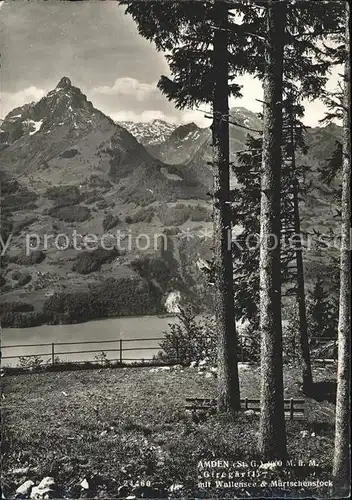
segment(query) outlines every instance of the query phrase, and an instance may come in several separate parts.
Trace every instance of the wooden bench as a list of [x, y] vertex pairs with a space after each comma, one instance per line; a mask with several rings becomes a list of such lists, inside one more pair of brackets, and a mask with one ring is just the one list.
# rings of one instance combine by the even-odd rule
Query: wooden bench
[[[217, 403], [216, 399], [206, 398], [186, 398], [186, 402], [185, 409], [192, 412], [203, 411], [212, 413], [216, 411]], [[291, 420], [296, 419], [303, 419], [305, 410], [305, 399], [297, 399], [291, 398], [284, 400], [284, 406], [285, 416]], [[245, 398], [241, 400], [241, 410], [245, 411], [252, 410], [256, 412], [260, 412], [260, 399]]]

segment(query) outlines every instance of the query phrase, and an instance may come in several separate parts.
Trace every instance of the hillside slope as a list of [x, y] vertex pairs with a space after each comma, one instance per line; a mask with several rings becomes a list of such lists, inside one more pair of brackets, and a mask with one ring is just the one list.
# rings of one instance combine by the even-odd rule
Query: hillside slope
[[[212, 171], [207, 162], [211, 160], [211, 134], [208, 128], [200, 128], [193, 123], [177, 127], [156, 121], [143, 125], [143, 130], [136, 124], [142, 144], [128, 131], [95, 108], [82, 92], [64, 76], [57, 86], [38, 102], [27, 104], [10, 112], [1, 123], [0, 136], [2, 236], [4, 241], [10, 236], [10, 244], [2, 261], [1, 283], [3, 303], [20, 302], [31, 303], [39, 311], [45, 302], [59, 294], [68, 294], [73, 297], [89, 293], [98, 286], [115, 283], [129, 289], [128, 280], [135, 284], [129, 291], [133, 296], [139, 288], [151, 294], [161, 308], [169, 294], [180, 289], [206, 303], [205, 279], [197, 267], [198, 258], [211, 258], [212, 235], [211, 206], [206, 193], [212, 185]], [[331, 153], [341, 132], [337, 126], [307, 130], [308, 155], [298, 159], [313, 168], [305, 181], [313, 186], [301, 202], [302, 227], [305, 232], [337, 230], [335, 186], [328, 187], [319, 180], [318, 170]], [[236, 162], [236, 152], [244, 148], [248, 132], [243, 126], [259, 131], [262, 123], [256, 115], [242, 108], [234, 108], [231, 112], [232, 122], [230, 133], [231, 161]], [[73, 241], [74, 231], [82, 237], [93, 235], [99, 240], [108, 237], [110, 251], [89, 251], [75, 248]], [[323, 273], [330, 260], [330, 254], [314, 251], [305, 254], [307, 276]], [[32, 248], [28, 248], [29, 239], [33, 240]], [[232, 173], [232, 183], [237, 181]]]

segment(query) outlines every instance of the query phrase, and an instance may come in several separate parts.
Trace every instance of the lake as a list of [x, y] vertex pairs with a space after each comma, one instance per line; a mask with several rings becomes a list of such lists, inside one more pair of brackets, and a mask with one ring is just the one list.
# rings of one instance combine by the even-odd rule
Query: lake
[[[142, 316], [138, 317], [129, 317], [111, 318], [84, 323], [63, 325], [45, 325], [28, 328], [8, 328], [2, 330], [2, 366], [18, 365], [18, 356], [29, 355], [41, 355], [45, 362], [52, 357], [52, 343], [54, 343], [54, 353], [63, 361], [82, 361], [93, 360], [96, 355], [104, 351], [109, 359], [119, 359], [120, 339], [124, 350], [122, 358], [126, 361], [136, 359], [151, 359], [158, 351], [159, 341], [150, 339], [162, 338], [164, 330], [168, 330], [168, 323], [177, 323], [177, 317]], [[25, 347], [24, 344], [47, 344], [34, 347]], [[70, 345], [64, 344], [71, 342], [82, 342], [82, 344]], [[95, 352], [73, 353], [75, 351], [93, 351]], [[15, 359], [5, 359], [9, 356], [15, 356]], [[15, 345], [20, 345], [20, 347], [10, 347]], [[135, 339], [142, 339], [140, 342]]]

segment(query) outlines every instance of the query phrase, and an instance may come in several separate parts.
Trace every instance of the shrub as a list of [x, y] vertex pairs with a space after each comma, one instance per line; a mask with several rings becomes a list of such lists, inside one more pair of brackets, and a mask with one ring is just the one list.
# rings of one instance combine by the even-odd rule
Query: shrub
[[68, 222], [82, 222], [86, 220], [90, 217], [90, 210], [86, 207], [78, 205], [76, 206], [56, 206], [49, 210], [49, 215], [63, 221]]
[[118, 217], [117, 216], [113, 216], [110, 212], [103, 220], [103, 230], [106, 231], [107, 231], [115, 227], [120, 221]]
[[28, 369], [37, 369], [43, 364], [43, 360], [40, 356], [36, 355], [31, 355], [33, 356], [25, 356], [27, 357], [21, 356], [19, 358], [19, 364], [21, 368]]
[[13, 179], [7, 178], [3, 172], [1, 174], [1, 192], [2, 196], [18, 193], [22, 188], [22, 187], [18, 181]]
[[101, 352], [94, 357], [94, 358], [100, 365], [107, 366], [111, 366], [111, 362], [110, 361], [107, 357], [107, 354], [103, 351], [101, 351]]
[[8, 259], [9, 262], [14, 263], [20, 265], [31, 265], [40, 263], [44, 260], [46, 256], [44, 252], [40, 250], [34, 250], [28, 255], [22, 254], [18, 254], [13, 256], [9, 256]]
[[[318, 278], [315, 283], [313, 290], [308, 292], [306, 303], [308, 336], [311, 349], [317, 357], [335, 357], [338, 321], [338, 300], [330, 295], [323, 287], [323, 280]], [[299, 318], [296, 302], [288, 303], [286, 310], [288, 322], [284, 329], [284, 355], [287, 360], [300, 360], [300, 350], [299, 341], [300, 337], [299, 328]]]
[[32, 309], [27, 312], [15, 311], [8, 311], [1, 315], [1, 323], [2, 327], [24, 328], [42, 325], [50, 322], [51, 318], [52, 317], [44, 315], [42, 312], [32, 310], [35, 309], [30, 304], [26, 304], [32, 308]]
[[6, 284], [6, 280], [1, 274], [0, 276], [0, 287], [2, 287]]
[[119, 251], [116, 249], [108, 250], [100, 248], [95, 250], [82, 252], [76, 257], [76, 261], [73, 265], [72, 270], [80, 274], [88, 274], [92, 272], [98, 271], [104, 263], [110, 262], [114, 259], [119, 255]]
[[173, 363], [177, 362], [188, 366], [193, 361], [199, 361], [207, 357], [211, 364], [216, 365], [216, 336], [213, 319], [209, 317], [202, 321], [197, 321], [195, 312], [192, 306], [187, 305], [180, 307], [180, 311], [177, 315], [178, 323], [169, 325], [170, 331], [164, 332], [165, 338], [160, 345], [162, 351], [158, 353], [158, 358], [166, 362]]
[[[121, 197], [123, 194], [122, 200], [126, 203], [134, 203], [140, 206], [146, 206], [156, 201], [156, 196], [148, 191], [144, 190], [140, 191], [137, 187], [135, 190], [130, 190], [126, 193], [126, 189], [122, 186], [120, 189]], [[121, 192], [125, 191], [124, 193]]]
[[154, 216], [154, 209], [150, 207], [146, 208], [142, 208], [132, 216], [135, 223], [141, 223], [139, 222], [149, 223], [151, 222]]
[[48, 162], [47, 161], [43, 161], [42, 165], [40, 166], [40, 170], [46, 170], [50, 168], [50, 166]]
[[7, 327], [20, 328], [24, 328], [42, 325], [43, 324], [48, 323], [49, 319], [51, 319], [45, 316], [40, 312], [33, 311], [33, 312], [24, 313], [24, 312], [13, 313], [9, 313], [5, 314], [1, 319], [2, 326]]

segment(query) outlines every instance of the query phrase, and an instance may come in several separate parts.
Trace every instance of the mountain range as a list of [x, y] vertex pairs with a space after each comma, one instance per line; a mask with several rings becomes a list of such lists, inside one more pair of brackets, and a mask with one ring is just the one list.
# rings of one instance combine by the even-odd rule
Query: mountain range
[[[6, 116], [1, 126], [0, 141], [3, 168], [5, 173], [24, 175], [33, 182], [36, 190], [45, 189], [51, 184], [76, 184], [88, 183], [92, 176], [97, 175], [108, 181], [113, 181], [120, 197], [126, 200], [146, 203], [156, 201], [173, 200], [186, 197], [201, 196], [202, 186], [197, 182], [191, 170], [176, 165], [169, 169], [159, 160], [155, 158], [124, 128], [95, 108], [82, 92], [78, 88], [73, 86], [68, 78], [63, 77], [57, 86], [38, 102], [29, 104], [14, 110]], [[173, 174], [179, 176], [176, 183], [173, 178]], [[75, 168], [69, 168], [73, 163]]]
[[[143, 278], [157, 286], [165, 296], [186, 279], [196, 287], [203, 286], [202, 278], [195, 264], [200, 256], [208, 258], [211, 253], [211, 237], [200, 239], [197, 234], [208, 230], [211, 235], [211, 207], [207, 192], [212, 185], [211, 156], [211, 131], [191, 123], [176, 126], [159, 119], [146, 123], [116, 122], [93, 106], [84, 94], [64, 76], [55, 88], [38, 101], [14, 109], [3, 119], [0, 129], [0, 150], [2, 193], [2, 239], [12, 234], [11, 245], [3, 259], [1, 280], [3, 300], [29, 302], [39, 309], [49, 295], [68, 288], [72, 291], [86, 291], [96, 284], [128, 277]], [[71, 234], [76, 228], [80, 234], [112, 234], [118, 230], [133, 236], [143, 234], [152, 240], [155, 234], [167, 233], [168, 252], [158, 246], [142, 251], [134, 245], [115, 259], [106, 258], [82, 271], [79, 265], [79, 252], [71, 247], [64, 252], [51, 246], [41, 252], [41, 258], [31, 258], [25, 255], [25, 238], [28, 233], [36, 234], [42, 240], [45, 234], [51, 234], [53, 239], [63, 234]], [[324, 231], [336, 227], [334, 186], [328, 187], [319, 180], [318, 170], [331, 153], [341, 133], [339, 126], [307, 129], [308, 154], [298, 160], [313, 167], [307, 182], [313, 181], [313, 187], [301, 202], [302, 225], [305, 231], [313, 227]], [[231, 115], [230, 142], [231, 161], [236, 162], [236, 152], [244, 149], [249, 127], [254, 135], [261, 131], [261, 120], [257, 115], [243, 108], [233, 108]], [[155, 261], [147, 272], [137, 261], [144, 262], [146, 258], [168, 262], [174, 276], [164, 279], [156, 269]], [[318, 259], [313, 255], [314, 266]], [[232, 182], [237, 182], [233, 173]]]
[[142, 144], [146, 147], [150, 146], [159, 145], [163, 143], [172, 133], [175, 129], [176, 125], [165, 121], [160, 119], [154, 119], [147, 122], [143, 122], [121, 121], [116, 123], [127, 130]]

